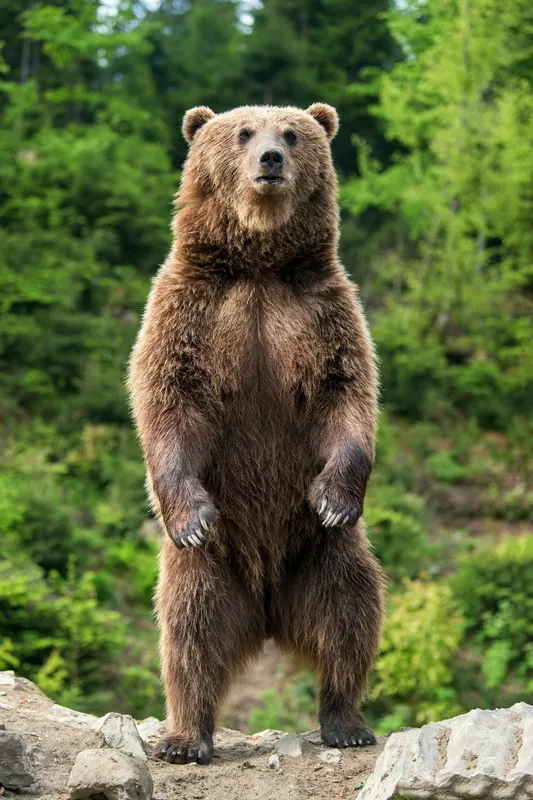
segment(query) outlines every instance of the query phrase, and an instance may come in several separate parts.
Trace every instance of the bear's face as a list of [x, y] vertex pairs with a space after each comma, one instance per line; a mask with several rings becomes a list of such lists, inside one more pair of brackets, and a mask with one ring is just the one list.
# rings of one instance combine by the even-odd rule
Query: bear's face
[[246, 106], [218, 115], [205, 107], [198, 107], [186, 112], [183, 123], [183, 133], [190, 146], [183, 179], [184, 184], [192, 183], [197, 194], [205, 197], [214, 196], [218, 203], [237, 215], [241, 225], [252, 230], [272, 230], [287, 222], [297, 210], [322, 187], [334, 185], [335, 179], [329, 144], [338, 129], [337, 111], [324, 104], [315, 104], [305, 111], [292, 107]]

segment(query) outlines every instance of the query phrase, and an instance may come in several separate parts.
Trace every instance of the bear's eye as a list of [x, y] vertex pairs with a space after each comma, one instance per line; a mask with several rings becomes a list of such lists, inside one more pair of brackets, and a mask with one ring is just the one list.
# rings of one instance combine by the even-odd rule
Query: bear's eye
[[240, 131], [239, 136], [239, 142], [244, 143], [248, 142], [252, 135], [251, 131], [247, 129], [244, 129]]
[[284, 135], [285, 139], [289, 145], [295, 145], [297, 140], [297, 136], [295, 132], [291, 130], [290, 130], [284, 133]]

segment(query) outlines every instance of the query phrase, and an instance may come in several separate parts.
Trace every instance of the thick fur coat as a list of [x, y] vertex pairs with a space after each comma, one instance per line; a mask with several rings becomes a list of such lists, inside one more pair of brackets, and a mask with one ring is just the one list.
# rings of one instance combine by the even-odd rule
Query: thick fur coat
[[324, 741], [341, 747], [374, 742], [359, 710], [378, 645], [382, 614], [382, 576], [367, 543], [361, 516], [365, 491], [373, 462], [377, 407], [377, 382], [373, 347], [356, 293], [337, 257], [338, 220], [337, 187], [329, 146], [339, 124], [334, 108], [318, 103], [308, 109], [245, 106], [217, 116], [207, 108], [194, 108], [185, 116], [183, 130], [190, 147], [176, 204], [173, 248], [155, 281], [131, 361], [130, 382], [132, 406], [145, 458], [151, 499], [169, 537], [163, 546], [157, 600], [163, 670], [168, 702], [168, 728], [157, 753], [170, 761], [210, 761], [216, 714], [231, 679], [270, 636], [316, 668], [320, 685], [320, 721]]

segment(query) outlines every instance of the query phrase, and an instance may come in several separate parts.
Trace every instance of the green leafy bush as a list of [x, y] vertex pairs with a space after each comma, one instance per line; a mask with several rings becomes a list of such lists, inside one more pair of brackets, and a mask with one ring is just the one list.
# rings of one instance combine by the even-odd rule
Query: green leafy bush
[[288, 731], [296, 731], [307, 730], [316, 726], [317, 706], [316, 680], [315, 676], [307, 670], [302, 670], [285, 682], [282, 688], [263, 691], [261, 705], [252, 711], [249, 716], [248, 725], [250, 732], [256, 732], [270, 728]]
[[489, 688], [501, 685], [511, 669], [530, 680], [533, 676], [532, 642], [533, 638], [533, 595], [531, 591], [531, 576], [533, 568], [533, 535], [524, 535], [502, 541], [492, 546], [482, 546], [462, 558], [453, 581], [454, 591], [467, 623], [467, 630], [483, 653], [482, 668], [486, 683]]
[[408, 577], [412, 578], [428, 567], [430, 561], [436, 554], [437, 548], [429, 543], [425, 504], [423, 498], [415, 493], [414, 488], [416, 479], [413, 461], [397, 424], [393, 423], [387, 412], [381, 414], [379, 423], [376, 464], [365, 502], [365, 519], [372, 544], [379, 559], [385, 568], [388, 577], [395, 581]]
[[389, 601], [389, 612], [385, 625], [380, 656], [373, 681], [372, 696], [376, 702], [381, 715], [380, 730], [387, 724], [420, 724], [459, 713], [453, 688], [453, 661], [462, 643], [464, 628], [463, 615], [456, 609], [451, 588], [446, 583], [433, 583], [417, 580], [404, 582], [403, 590], [392, 595]]
[[365, 508], [365, 516], [371, 541], [377, 555], [384, 567], [388, 576], [395, 580], [399, 580], [405, 577], [415, 577], [428, 566], [431, 557], [435, 552], [435, 547], [430, 546], [423, 514], [423, 498], [406, 492], [400, 487], [394, 484], [387, 486], [375, 483], [370, 489]]
[[467, 474], [467, 470], [455, 461], [452, 455], [448, 451], [442, 450], [432, 454], [426, 461], [426, 468], [430, 474], [438, 480], [444, 483], [457, 483], [463, 481]]
[[73, 693], [88, 694], [99, 684], [101, 667], [115, 662], [125, 645], [125, 627], [119, 613], [99, 607], [94, 588], [94, 575], [89, 572], [79, 574], [71, 560], [66, 577], [52, 571], [47, 582], [39, 566], [19, 560], [0, 560], [0, 615], [5, 647], [7, 642], [7, 659], [4, 651], [4, 660], [9, 662], [12, 652], [16, 652], [17, 666], [21, 674], [30, 675], [39, 680], [44, 691], [49, 691], [60, 700], [68, 694], [70, 699]]

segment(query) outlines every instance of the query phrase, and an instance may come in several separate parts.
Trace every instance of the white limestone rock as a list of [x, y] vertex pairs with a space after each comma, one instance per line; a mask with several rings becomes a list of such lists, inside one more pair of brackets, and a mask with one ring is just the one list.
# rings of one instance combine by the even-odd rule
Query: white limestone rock
[[144, 750], [143, 743], [134, 720], [131, 716], [111, 712], [102, 717], [94, 727], [94, 730], [102, 735], [107, 746], [117, 749], [136, 757], [146, 760], [146, 754]]
[[297, 733], [289, 733], [282, 736], [275, 744], [275, 749], [279, 755], [297, 758], [303, 755], [302, 739]]
[[50, 709], [47, 715], [47, 719], [79, 729], [93, 730], [98, 723], [100, 718], [93, 715], [73, 710], [55, 703]]
[[15, 686], [15, 675], [14, 671], [10, 670], [0, 671], [0, 686]]
[[137, 730], [141, 739], [145, 742], [147, 742], [155, 738], [159, 738], [163, 734], [165, 726], [165, 722], [153, 717], [149, 717], [141, 721], [136, 722]]
[[259, 740], [270, 743], [275, 743], [284, 733], [281, 731], [273, 729], [265, 729], [265, 730], [252, 734], [249, 738], [253, 740]]
[[268, 765], [270, 769], [277, 770], [279, 770], [281, 767], [280, 759], [278, 754], [276, 753], [272, 753], [269, 757], [268, 761]]
[[77, 757], [68, 780], [68, 787], [72, 800], [89, 800], [94, 797], [110, 800], [152, 800], [153, 794], [153, 781], [149, 770], [145, 762], [123, 752], [112, 749], [83, 750]]
[[341, 752], [337, 749], [327, 749], [319, 751], [318, 756], [319, 759], [328, 764], [336, 764], [340, 762], [341, 758]]
[[437, 798], [441, 800], [465, 800], [472, 798], [487, 800], [527, 800], [533, 799], [533, 707], [522, 702], [510, 708], [492, 711], [476, 710], [443, 722], [429, 724], [420, 728], [392, 734], [376, 764], [375, 770], [358, 796], [358, 800], [392, 800], [403, 796], [415, 800], [419, 798]]

